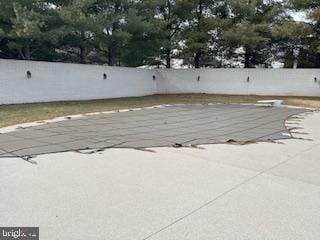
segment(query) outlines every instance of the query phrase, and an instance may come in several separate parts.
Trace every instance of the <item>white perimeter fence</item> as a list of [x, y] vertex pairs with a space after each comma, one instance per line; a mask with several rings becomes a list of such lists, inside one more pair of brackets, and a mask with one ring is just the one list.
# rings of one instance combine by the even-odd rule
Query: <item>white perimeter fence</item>
[[8, 104], [38, 102], [80, 100], [126, 97], [151, 95], [158, 93], [205, 93], [251, 95], [309, 96], [320, 96], [320, 69], [186, 69], [178, 70], [170, 69], [152, 70], [92, 65], [10, 60], [0, 60], [0, 104]]

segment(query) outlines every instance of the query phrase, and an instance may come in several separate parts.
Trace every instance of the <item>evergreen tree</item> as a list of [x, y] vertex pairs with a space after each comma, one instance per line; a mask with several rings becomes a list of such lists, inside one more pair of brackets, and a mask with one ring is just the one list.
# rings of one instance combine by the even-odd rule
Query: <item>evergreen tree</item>
[[228, 6], [226, 1], [218, 0], [219, 1], [201, 0], [194, 1], [186, 0], [181, 3], [180, 17], [184, 25], [182, 33], [182, 40], [183, 50], [182, 55], [186, 62], [190, 59], [194, 66], [198, 68], [205, 65], [205, 60], [210, 59], [209, 55], [220, 40], [220, 36], [223, 30], [229, 22], [228, 17], [229, 11]]
[[98, 27], [97, 38], [96, 42], [99, 50], [106, 56], [108, 65], [112, 66], [116, 64], [120, 65], [121, 58], [123, 50], [130, 36], [129, 32], [125, 29], [128, 21], [128, 12], [131, 5], [131, 1], [127, 0], [96, 0], [92, 8], [97, 18], [98, 22], [96, 23]]
[[60, 42], [62, 47], [61, 48], [61, 55], [66, 55], [67, 59], [73, 61], [79, 61], [80, 63], [84, 63], [89, 62], [87, 58], [94, 46], [95, 34], [97, 30], [97, 22], [96, 17], [92, 11], [91, 12], [91, 8], [95, 0], [73, 0], [61, 5], [57, 10], [59, 15], [63, 22], [63, 37]]
[[283, 5], [278, 1], [272, 0], [268, 1], [260, 0], [229, 0], [233, 25], [229, 30], [225, 31], [224, 36], [227, 45], [232, 49], [240, 48], [243, 53], [242, 56], [245, 68], [249, 68], [261, 64], [267, 65], [270, 56], [272, 40], [272, 28], [282, 21], [283, 13]]
[[161, 65], [160, 52], [160, 48], [161, 46], [159, 38], [159, 32], [152, 22], [148, 21], [145, 15], [141, 15], [137, 9], [130, 9], [128, 15], [128, 23], [126, 29], [130, 36], [127, 43], [123, 49], [122, 61], [126, 66], [135, 67], [146, 65]]
[[[297, 11], [301, 10], [307, 12], [307, 16], [310, 21], [310, 25], [312, 29], [312, 33], [309, 35], [309, 39], [308, 48], [303, 50], [301, 55], [301, 59], [300, 63], [306, 62], [306, 65], [303, 64], [298, 67], [313, 67], [320, 68], [320, 0], [310, 0], [306, 1], [302, 0], [288, 0], [288, 2], [292, 8], [292, 9]], [[308, 60], [304, 59], [307, 56]]]
[[160, 45], [160, 58], [165, 60], [165, 64], [166, 68], [171, 68], [171, 63], [172, 59], [173, 51], [178, 49], [178, 36], [181, 30], [181, 22], [179, 17], [181, 9], [181, 1], [177, 0], [146, 0], [141, 2], [141, 15], [146, 17], [146, 20], [152, 24], [154, 28], [157, 32], [157, 41]]
[[[11, 57], [16, 56], [16, 58], [28, 60], [34, 58], [32, 57], [40, 52], [44, 53], [45, 51], [50, 52], [47, 47], [56, 41], [58, 33], [57, 28], [57, 24], [51, 24], [55, 22], [54, 10], [48, 2], [33, 0], [18, 0], [10, 1], [0, 0], [0, 11], [1, 15], [0, 24], [0, 35], [1, 41], [4, 45], [1, 46], [4, 55]], [[45, 58], [49, 54], [43, 54]]]
[[309, 37], [312, 31], [308, 24], [295, 22], [291, 20], [285, 21], [281, 24], [274, 27], [272, 31], [272, 34], [275, 39], [277, 46], [278, 53], [284, 53], [283, 60], [284, 58], [284, 68], [291, 68], [296, 67], [300, 64], [299, 58], [297, 54], [301, 53], [308, 48]]
[[[222, 59], [229, 60], [230, 66], [240, 59], [246, 67], [264, 66], [269, 67], [274, 60], [283, 61], [285, 67], [320, 67], [320, 0], [283, 0], [159, 0], [4, 0], [0, 0], [0, 58], [29, 59], [52, 61], [66, 61], [86, 63], [106, 63], [110, 65], [132, 66], [153, 65], [171, 67], [172, 59], [177, 58], [183, 59], [185, 63], [197, 67], [220, 67], [225, 65]], [[295, 22], [289, 15], [289, 11], [304, 11], [308, 13], [309, 22]]]

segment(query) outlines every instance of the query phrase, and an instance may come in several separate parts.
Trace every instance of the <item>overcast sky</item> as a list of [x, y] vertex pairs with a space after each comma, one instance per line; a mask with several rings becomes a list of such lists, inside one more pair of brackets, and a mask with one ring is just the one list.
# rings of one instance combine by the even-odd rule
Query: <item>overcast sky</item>
[[303, 22], [307, 21], [306, 16], [306, 12], [302, 12], [303, 11], [299, 12], [292, 12], [292, 15], [295, 21], [303, 21]]

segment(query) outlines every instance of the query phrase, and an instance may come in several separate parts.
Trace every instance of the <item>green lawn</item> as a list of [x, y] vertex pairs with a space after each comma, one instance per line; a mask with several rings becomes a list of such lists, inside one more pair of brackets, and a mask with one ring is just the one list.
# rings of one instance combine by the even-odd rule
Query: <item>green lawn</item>
[[0, 127], [2, 127], [27, 122], [50, 119], [61, 116], [88, 113], [113, 110], [131, 108], [150, 106], [162, 104], [189, 103], [254, 103], [259, 100], [268, 99], [281, 99], [285, 100], [285, 104], [299, 106], [320, 108], [320, 98], [290, 97], [271, 97], [249, 96], [214, 95], [206, 94], [173, 94], [171, 95], [157, 95], [142, 97], [97, 100], [85, 101], [56, 102], [46, 103], [27, 104], [7, 105], [0, 105]]

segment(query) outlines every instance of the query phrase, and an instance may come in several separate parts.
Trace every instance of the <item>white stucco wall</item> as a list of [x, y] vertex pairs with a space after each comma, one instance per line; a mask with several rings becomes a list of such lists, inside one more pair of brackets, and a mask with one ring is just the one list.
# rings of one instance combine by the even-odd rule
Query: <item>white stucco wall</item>
[[[242, 94], [247, 94], [247, 87], [246, 83], [247, 71], [242, 69], [188, 69], [176, 70], [172, 69], [170, 70], [158, 70], [158, 91], [164, 93], [207, 93]], [[197, 80], [198, 76], [200, 76], [200, 81]]]
[[[214, 69], [152, 70], [76, 64], [6, 60], [0, 60], [0, 104], [5, 104], [52, 101], [98, 99], [149, 95], [157, 93], [203, 93], [257, 95], [279, 95], [302, 96], [320, 96], [320, 69]], [[29, 70], [32, 74], [32, 78], [28, 79], [25, 73]], [[107, 80], [103, 79], [103, 73], [107, 73]], [[249, 75], [250, 81], [246, 82]], [[314, 81], [315, 76], [319, 81]], [[153, 80], [154, 74], [157, 80]], [[200, 81], [196, 80], [200, 75]]]
[[[24, 103], [33, 102], [58, 101], [67, 100], [81, 100], [139, 96], [149, 95], [157, 92], [156, 83], [152, 78], [154, 71], [148, 70], [129, 68], [109, 67], [105, 66], [77, 64], [55, 63], [27, 61], [0, 60], [0, 104]], [[29, 70], [32, 74], [32, 78], [28, 79], [25, 73]], [[107, 73], [107, 80], [103, 79], [103, 73]]]
[[[228, 94], [253, 95], [272, 95], [295, 96], [320, 96], [320, 69], [189, 69], [173, 70], [157, 70], [158, 86], [158, 92], [165, 93], [205, 93]], [[313, 78], [318, 78], [317, 83]], [[200, 81], [198, 81], [198, 76], [200, 76]], [[249, 76], [249, 83], [247, 80]]]

